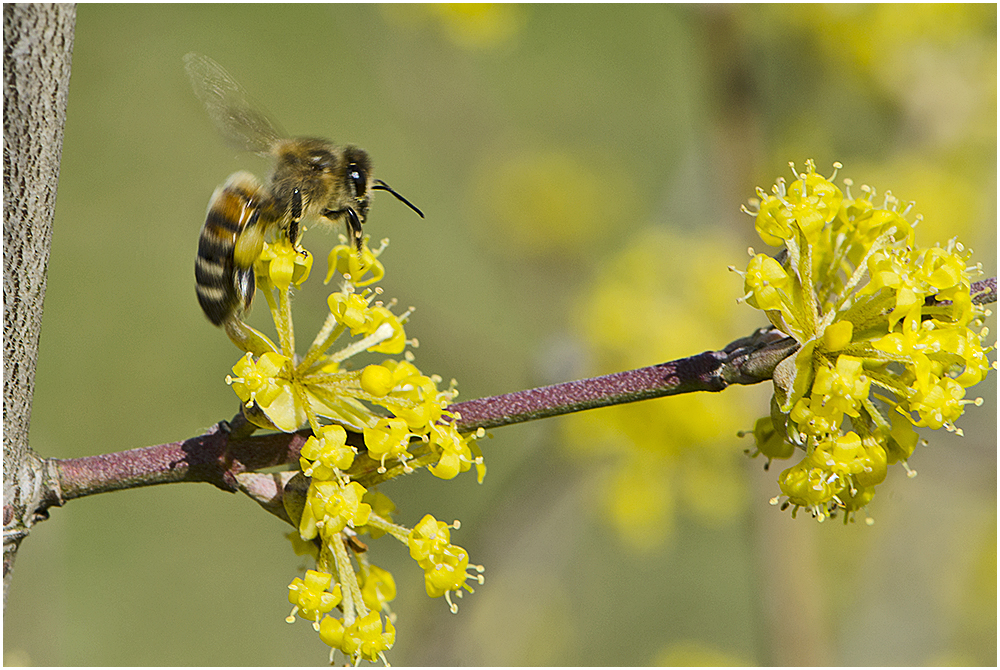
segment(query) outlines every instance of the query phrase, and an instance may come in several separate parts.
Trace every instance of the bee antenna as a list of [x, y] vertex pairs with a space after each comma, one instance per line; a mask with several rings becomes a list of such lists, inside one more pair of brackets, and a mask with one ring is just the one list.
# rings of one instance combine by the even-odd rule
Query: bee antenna
[[383, 190], [390, 193], [414, 211], [423, 219], [424, 215], [419, 208], [418, 208], [401, 195], [394, 190], [382, 180], [374, 180], [373, 190]]

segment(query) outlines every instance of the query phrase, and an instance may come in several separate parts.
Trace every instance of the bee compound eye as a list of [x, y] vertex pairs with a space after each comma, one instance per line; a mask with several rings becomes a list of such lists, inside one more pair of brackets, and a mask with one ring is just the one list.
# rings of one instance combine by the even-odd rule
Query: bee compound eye
[[357, 165], [352, 163], [348, 167], [348, 178], [352, 185], [355, 197], [359, 199], [363, 198], [367, 190], [367, 176], [364, 170]]

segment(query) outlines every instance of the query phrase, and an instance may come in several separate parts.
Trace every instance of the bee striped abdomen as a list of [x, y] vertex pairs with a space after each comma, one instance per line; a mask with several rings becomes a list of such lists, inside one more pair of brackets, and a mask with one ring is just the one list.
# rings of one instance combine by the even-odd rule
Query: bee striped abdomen
[[255, 289], [253, 262], [258, 254], [247, 254], [248, 260], [236, 257], [237, 242], [246, 231], [259, 225], [262, 195], [262, 186], [254, 176], [246, 172], [238, 172], [231, 176], [225, 185], [215, 191], [209, 205], [205, 223], [201, 231], [195, 270], [197, 295], [201, 306], [208, 319], [216, 326], [220, 326], [247, 310], [251, 305]]

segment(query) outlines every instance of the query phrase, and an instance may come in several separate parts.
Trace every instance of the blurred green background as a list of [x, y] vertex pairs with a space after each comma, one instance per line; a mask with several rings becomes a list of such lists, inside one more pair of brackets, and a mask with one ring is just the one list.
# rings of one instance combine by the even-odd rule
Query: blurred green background
[[[459, 380], [460, 399], [495, 394], [716, 349], [765, 321], [736, 301], [743, 282], [725, 267], [746, 265], [746, 246], [763, 248], [740, 204], [812, 157], [825, 175], [839, 159], [844, 175], [919, 204], [918, 241], [928, 245], [958, 235], [996, 275], [996, 6], [518, 6], [80, 5], [31, 433], [31, 444], [42, 456], [69, 458], [183, 439], [233, 415], [238, 401], [223, 381], [239, 352], [199, 313], [192, 270], [197, 239], [211, 191], [238, 168], [264, 174], [263, 160], [224, 148], [190, 89], [180, 57], [195, 50], [220, 61], [289, 132], [355, 143], [372, 154], [378, 175], [425, 211], [424, 221], [385, 194], [377, 197], [366, 228], [375, 241], [387, 236], [385, 294], [417, 309], [408, 327], [422, 371]], [[726, 425], [710, 447], [641, 456], [648, 467], [664, 471], [659, 521], [637, 530], [609, 515], [604, 494], [631, 457], [582, 444], [569, 419], [501, 428], [481, 443], [490, 472], [482, 486], [468, 473], [446, 483], [425, 472], [384, 486], [410, 527], [426, 513], [463, 523], [452, 539], [486, 567], [486, 583], [451, 616], [443, 600], [430, 600], [406, 549], [387, 538], [371, 543], [373, 560], [396, 576], [397, 644], [388, 657], [396, 665], [782, 664], [859, 665], [996, 664], [996, 380], [971, 391], [987, 401], [961, 419], [966, 437], [934, 434], [911, 460], [917, 479], [894, 467], [869, 510], [876, 525], [819, 524], [769, 506], [782, 465], [747, 459], [735, 432], [766, 411], [768, 388], [736, 388], [700, 399], [701, 425]], [[7, 665], [309, 665], [326, 663], [327, 650], [306, 622], [287, 625], [286, 585], [305, 567], [282, 536], [286, 528], [246, 499], [200, 484], [135, 490], [74, 501], [38, 527], [19, 552], [4, 619], [4, 658]], [[637, 320], [623, 352], [604, 339], [597, 297], [624, 273]], [[309, 285], [296, 302], [297, 329], [309, 338], [323, 318], [326, 291]], [[673, 399], [643, 404], [643, 421], [671, 416]], [[321, 260], [335, 235], [312, 230], [305, 240]], [[619, 438], [612, 409], [587, 418]]]

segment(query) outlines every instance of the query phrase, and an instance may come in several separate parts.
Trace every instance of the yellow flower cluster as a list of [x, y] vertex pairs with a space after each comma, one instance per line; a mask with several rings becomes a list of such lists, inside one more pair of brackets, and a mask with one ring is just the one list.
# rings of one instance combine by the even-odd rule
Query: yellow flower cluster
[[907, 220], [912, 204], [904, 206], [888, 193], [877, 206], [874, 190], [863, 185], [855, 198], [846, 179], [847, 194], [817, 172], [811, 160], [789, 187], [780, 179], [769, 195], [758, 188], [759, 203], [754, 214], [757, 232], [765, 243], [784, 248], [776, 257], [754, 254], [744, 276], [747, 304], [764, 311], [773, 326], [799, 343], [798, 351], [776, 366], [771, 416], [758, 421], [754, 431], [758, 452], [770, 458], [791, 458], [796, 446], [807, 454], [799, 463], [781, 473], [779, 483], [787, 505], [808, 508], [819, 521], [844, 509], [846, 521], [873, 498], [875, 486], [885, 479], [888, 465], [901, 461], [904, 467], [918, 440], [914, 427], [943, 428], [961, 434], [955, 423], [967, 404], [980, 404], [982, 400], [965, 400], [965, 390], [981, 381], [991, 367], [984, 344], [987, 333], [981, 326], [985, 310], [970, 301], [971, 277], [981, 271], [969, 264], [970, 253], [954, 239], [943, 247], [920, 247], [915, 244], [914, 224]]
[[[403, 325], [410, 312], [398, 316], [376, 298], [381, 290], [355, 290], [384, 276], [384, 268], [377, 257], [385, 246], [374, 252], [365, 245], [360, 262], [353, 248], [339, 244], [330, 254], [331, 269], [327, 281], [338, 271], [346, 276], [342, 288], [328, 296], [329, 314], [319, 334], [301, 360], [296, 358], [288, 293], [291, 286], [298, 286], [308, 278], [312, 256], [284, 242], [266, 244], [257, 268], [258, 284], [267, 298], [279, 336], [280, 347], [256, 332], [264, 351], [251, 351], [238, 361], [227, 381], [245, 404], [247, 418], [260, 427], [292, 432], [308, 424], [318, 440], [325, 427], [319, 421], [326, 420], [364, 434], [369, 453], [385, 462], [390, 457], [404, 463], [413, 456], [408, 450], [412, 439], [427, 445], [436, 456], [431, 472], [446, 480], [476, 465], [481, 479], [484, 473], [481, 456], [470, 436], [462, 436], [455, 431], [447, 407], [456, 394], [454, 388], [438, 389], [440, 377], [423, 375], [411, 361], [391, 359], [356, 370], [345, 368], [344, 361], [363, 352], [402, 354], [408, 343]], [[336, 449], [338, 456], [327, 453], [317, 459], [323, 467], [350, 468], [346, 453], [354, 449], [328, 441], [327, 449]], [[355, 339], [337, 352], [327, 353], [334, 343], [346, 333]], [[388, 409], [389, 417], [371, 409], [371, 405]]]
[[[448, 527], [437, 528], [429, 516], [412, 531], [390, 521], [394, 505], [386, 496], [354, 479], [362, 476], [368, 486], [423, 466], [447, 480], [475, 465], [480, 481], [485, 474], [482, 456], [473, 439], [484, 432], [468, 435], [458, 433], [448, 406], [456, 394], [453, 386], [439, 390], [440, 377], [424, 375], [412, 362], [412, 354], [351, 370], [345, 361], [360, 353], [402, 354], [409, 343], [403, 325], [410, 312], [398, 315], [376, 298], [381, 290], [365, 288], [385, 275], [379, 257], [386, 243], [374, 252], [365, 245], [360, 256], [354, 248], [341, 244], [330, 253], [327, 283], [338, 273], [344, 278], [340, 289], [329, 296], [327, 320], [303, 357], [296, 356], [289, 295], [309, 276], [312, 256], [284, 241], [266, 245], [256, 266], [257, 282], [268, 300], [280, 344], [245, 325], [249, 350], [236, 364], [227, 381], [242, 401], [247, 419], [257, 426], [291, 433], [307, 425], [312, 433], [300, 450], [300, 468], [309, 481], [305, 496], [297, 502], [287, 493], [284, 507], [298, 527], [295, 543], [312, 545], [317, 567], [289, 584], [289, 600], [294, 606], [289, 622], [297, 615], [312, 622], [322, 641], [352, 662], [384, 660], [395, 639], [394, 616], [387, 605], [397, 594], [393, 575], [369, 562], [366, 547], [357, 537], [364, 532], [375, 538], [388, 534], [407, 546], [426, 575], [429, 596], [445, 596], [454, 612], [450, 591], [470, 590], [465, 580], [482, 581], [482, 568], [470, 565], [466, 551], [449, 543]], [[334, 343], [343, 336], [351, 337], [347, 345], [331, 353]], [[432, 543], [421, 554], [412, 548], [421, 540]], [[331, 616], [335, 608], [342, 616]]]

